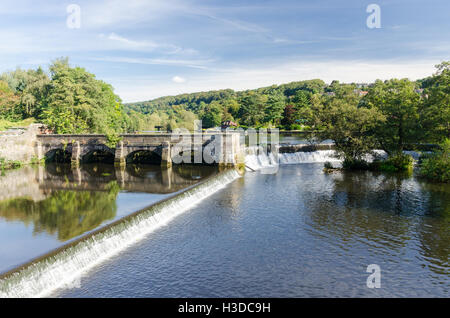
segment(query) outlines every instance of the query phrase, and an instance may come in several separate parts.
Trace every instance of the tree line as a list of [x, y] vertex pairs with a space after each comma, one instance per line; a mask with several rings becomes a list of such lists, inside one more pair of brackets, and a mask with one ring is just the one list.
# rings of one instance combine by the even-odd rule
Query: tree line
[[35, 120], [45, 124], [56, 133], [102, 133], [107, 135], [113, 147], [117, 143], [119, 133], [152, 130], [159, 128], [170, 131], [176, 128], [194, 129], [194, 120], [201, 119], [204, 128], [220, 126], [223, 121], [233, 121], [243, 128], [277, 127], [282, 129], [313, 131], [318, 139], [333, 139], [339, 154], [350, 167], [364, 163], [364, 158], [374, 149], [383, 149], [393, 158], [397, 158], [396, 166], [407, 165], [407, 159], [398, 155], [404, 150], [420, 143], [444, 143], [444, 164], [437, 162], [443, 172], [448, 171], [448, 139], [450, 135], [450, 62], [443, 62], [436, 66], [436, 72], [428, 77], [415, 81], [404, 79], [377, 80], [373, 83], [341, 83], [334, 81], [328, 84], [319, 79], [307, 80], [243, 91], [236, 91], [228, 89], [164, 97], [144, 102], [123, 104], [111, 85], [100, 80], [93, 74], [78, 66], [72, 67], [66, 57], [52, 61], [47, 72], [40, 68], [28, 70], [18, 69], [0, 74], [0, 129], [22, 122], [30, 123]]
[[328, 85], [320, 79], [302, 81], [237, 92], [229, 89], [164, 97], [145, 102], [123, 104], [119, 96], [115, 94], [112, 86], [100, 80], [83, 68], [70, 66], [67, 57], [53, 61], [47, 73], [40, 67], [34, 70], [17, 70], [0, 74], [0, 121], [17, 122], [33, 118], [46, 124], [57, 133], [101, 133], [110, 134], [148, 130], [153, 130], [158, 126], [165, 130], [172, 130], [179, 127], [193, 129], [193, 120], [201, 119], [205, 128], [220, 126], [222, 122], [230, 120], [242, 127], [277, 127], [283, 129], [306, 130], [320, 132], [336, 139], [342, 135], [342, 139], [335, 142], [344, 144], [365, 137], [360, 149], [354, 149], [356, 156], [365, 151], [364, 147], [376, 145], [390, 153], [403, 149], [405, 144], [424, 142], [441, 142], [450, 135], [449, 79], [450, 63], [444, 62], [437, 66], [436, 73], [427, 78], [416, 81], [394, 79], [366, 84], [346, 84], [335, 81]]

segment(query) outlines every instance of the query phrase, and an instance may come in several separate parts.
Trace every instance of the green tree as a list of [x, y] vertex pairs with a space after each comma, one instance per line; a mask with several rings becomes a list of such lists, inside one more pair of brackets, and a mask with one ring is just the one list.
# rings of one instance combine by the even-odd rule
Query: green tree
[[311, 106], [307, 115], [307, 123], [311, 126], [319, 130], [318, 135], [321, 140], [332, 139], [335, 144], [337, 154], [350, 167], [364, 161], [364, 157], [376, 148], [376, 139], [374, 135], [375, 129], [385, 121], [385, 117], [377, 108], [367, 108], [358, 106], [358, 101], [350, 86], [339, 88], [339, 95], [329, 97], [324, 95], [321, 99], [317, 95], [313, 95]]
[[429, 142], [441, 142], [450, 137], [450, 62], [444, 62], [436, 66], [437, 72], [431, 77], [426, 80], [424, 84], [426, 87], [424, 91], [424, 98], [419, 111], [420, 115], [420, 122], [422, 126], [422, 130], [425, 134], [425, 140]]
[[375, 135], [380, 146], [384, 150], [390, 155], [395, 153], [399, 153], [404, 150], [405, 144], [417, 142], [420, 131], [420, 127], [418, 123], [419, 116], [418, 111], [418, 106], [420, 102], [420, 95], [415, 91], [416, 87], [415, 83], [405, 79], [392, 79], [384, 82], [377, 80], [361, 103], [365, 107], [378, 109], [387, 118], [377, 128]]
[[268, 95], [265, 110], [265, 114], [264, 121], [267, 123], [271, 123], [275, 125], [279, 125], [281, 120], [283, 117], [283, 112], [285, 108], [285, 96], [281, 92], [277, 91], [273, 91], [272, 93]]
[[267, 95], [262, 95], [252, 92], [245, 94], [241, 100], [240, 99], [241, 106], [239, 110], [240, 123], [249, 126], [254, 126], [262, 123], [264, 119], [264, 110], [266, 103], [267, 99]]
[[206, 103], [203, 109], [202, 108], [201, 114], [202, 124], [204, 128], [209, 128], [213, 127], [220, 126], [222, 119], [223, 111], [223, 107], [219, 102], [215, 101], [206, 106]]
[[123, 109], [120, 98], [114, 94], [112, 87], [108, 84], [102, 81], [96, 79], [94, 75], [79, 67], [74, 68], [70, 67], [67, 59], [58, 59], [50, 66], [51, 80], [47, 99], [48, 105], [41, 117], [45, 123], [57, 133], [76, 133], [93, 132], [111, 134], [115, 134], [122, 131], [124, 127], [123, 114]]
[[0, 117], [16, 120], [20, 116], [16, 112], [19, 101], [19, 97], [15, 94], [5, 81], [0, 81]]

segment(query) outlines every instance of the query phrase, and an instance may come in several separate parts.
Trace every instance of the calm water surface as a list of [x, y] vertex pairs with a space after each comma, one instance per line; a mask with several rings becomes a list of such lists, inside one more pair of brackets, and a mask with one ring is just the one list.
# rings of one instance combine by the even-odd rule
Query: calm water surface
[[[448, 297], [450, 286], [450, 185], [430, 184], [411, 177], [370, 173], [342, 173], [326, 174], [322, 172], [323, 164], [300, 164], [281, 167], [276, 175], [249, 173], [213, 195], [166, 226], [152, 233], [144, 240], [97, 268], [81, 279], [81, 288], [65, 290], [53, 296], [59, 297], [382, 297], [431, 296]], [[368, 289], [366, 268], [370, 264], [378, 264], [382, 270], [381, 289]]]
[[202, 179], [215, 173], [217, 168], [211, 167], [178, 166], [170, 169], [162, 169], [158, 166], [146, 165], [130, 165], [125, 169], [116, 169], [113, 165], [89, 164], [77, 169], [71, 169], [69, 165], [60, 165], [50, 164], [45, 167], [25, 167], [21, 169], [3, 172], [0, 178], [0, 273], [5, 272], [48, 252], [100, 227], [167, 197], [187, 187], [195, 184]]

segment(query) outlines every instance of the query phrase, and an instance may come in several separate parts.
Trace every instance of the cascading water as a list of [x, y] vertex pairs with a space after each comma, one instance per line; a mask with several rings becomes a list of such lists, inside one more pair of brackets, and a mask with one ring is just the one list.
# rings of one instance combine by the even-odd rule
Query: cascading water
[[[256, 171], [274, 167], [278, 164], [282, 165], [306, 163], [323, 163], [328, 162], [340, 164], [342, 160], [336, 157], [336, 152], [333, 150], [321, 150], [306, 152], [301, 151], [290, 153], [278, 153], [278, 160], [274, 153], [265, 151], [261, 148], [256, 146], [257, 147], [248, 147], [246, 150], [246, 154], [245, 163], [247, 171]], [[376, 157], [382, 158], [386, 158], [387, 154], [382, 150], [374, 150], [373, 153]], [[418, 160], [421, 154], [414, 151], [404, 151], [404, 153], [412, 156], [414, 160]], [[373, 155], [369, 155], [364, 159], [368, 161], [373, 161], [375, 157]]]
[[245, 162], [247, 170], [253, 171], [273, 167], [279, 164], [296, 164], [301, 163], [328, 162], [340, 162], [340, 160], [335, 157], [335, 152], [332, 150], [321, 150], [310, 152], [279, 153], [277, 159], [277, 155], [271, 152], [267, 152], [258, 147], [248, 147], [246, 150], [246, 155]]
[[153, 231], [165, 225], [177, 216], [186, 211], [213, 193], [223, 188], [228, 184], [240, 176], [234, 169], [220, 174], [208, 180], [169, 199], [156, 204], [143, 211], [130, 216], [73, 244], [62, 250], [53, 254], [3, 278], [0, 282], [0, 297], [42, 297], [50, 294], [60, 288], [71, 285], [75, 280], [91, 269], [127, 248], [129, 246], [137, 242]]

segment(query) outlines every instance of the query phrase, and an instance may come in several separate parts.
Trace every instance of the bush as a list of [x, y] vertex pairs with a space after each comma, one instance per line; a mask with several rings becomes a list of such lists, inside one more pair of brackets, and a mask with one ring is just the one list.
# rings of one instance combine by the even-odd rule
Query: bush
[[332, 166], [331, 162], [327, 162], [329, 161], [325, 162], [324, 167], [326, 169], [334, 169], [333, 164]]
[[402, 154], [397, 154], [392, 156], [385, 160], [372, 163], [372, 169], [382, 171], [392, 172], [411, 171], [413, 167], [413, 158], [409, 155], [404, 154], [400, 153]]
[[345, 158], [342, 165], [343, 169], [348, 170], [368, 170], [370, 166], [369, 165], [366, 161], [357, 159], [349, 158]]
[[441, 146], [442, 150], [436, 152], [423, 160], [421, 165], [420, 172], [421, 176], [429, 179], [441, 182], [450, 182], [450, 139], [447, 139]]
[[298, 124], [291, 124], [289, 128], [291, 129], [289, 130], [302, 130], [302, 126]]
[[2, 158], [0, 158], [0, 170], [7, 169], [14, 169], [19, 168], [23, 165], [22, 162], [14, 160], [9, 160]]

